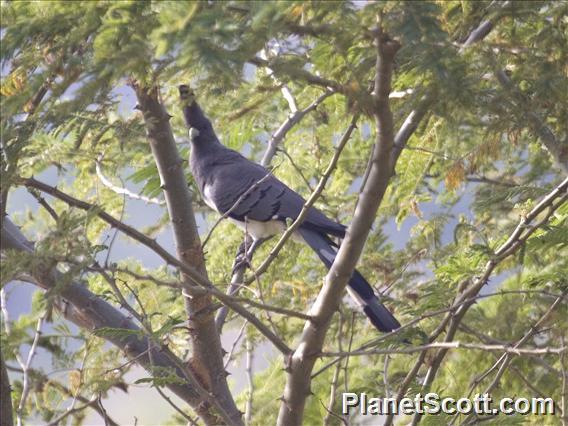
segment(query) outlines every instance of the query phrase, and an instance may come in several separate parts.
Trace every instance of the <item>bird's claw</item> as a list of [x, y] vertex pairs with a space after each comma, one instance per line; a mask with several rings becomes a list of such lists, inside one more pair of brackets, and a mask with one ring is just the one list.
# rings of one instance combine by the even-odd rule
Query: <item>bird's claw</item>
[[240, 255], [235, 258], [232, 269], [232, 274], [234, 274], [239, 271], [244, 270], [248, 267], [249, 268], [251, 267], [251, 263], [247, 256], [245, 255]]

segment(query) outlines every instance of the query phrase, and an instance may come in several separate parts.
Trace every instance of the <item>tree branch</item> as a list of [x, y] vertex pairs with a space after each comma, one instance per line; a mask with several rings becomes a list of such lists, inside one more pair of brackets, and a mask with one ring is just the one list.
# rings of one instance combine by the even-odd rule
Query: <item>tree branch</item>
[[[511, 355], [529, 355], [562, 354], [568, 351], [568, 347], [565, 346], [556, 348], [555, 347], [535, 348], [524, 348], [520, 347], [519, 342], [513, 342], [509, 345], [498, 345], [482, 344], [454, 341], [452, 342], [436, 342], [424, 345], [393, 349], [356, 350], [349, 352], [323, 352], [317, 355], [317, 357], [334, 357], [357, 356], [380, 355], [405, 354], [410, 354], [435, 349], [443, 349], [445, 350], [456, 349], [477, 350], [489, 352], [504, 352], [502, 359]], [[551, 308], [554, 309], [557, 305], [556, 301]], [[565, 296], [561, 296], [558, 300], [563, 300]]]
[[80, 406], [71, 408], [65, 411], [48, 423], [47, 422], [46, 426], [56, 426], [60, 425], [63, 420], [67, 417], [74, 414], [82, 411], [88, 408], [91, 408], [97, 405], [98, 399], [95, 394], [92, 399], [87, 401]]
[[285, 355], [291, 351], [285, 343], [244, 307], [219, 290], [205, 277], [191, 265], [179, 260], [153, 239], [147, 236], [103, 211], [97, 206], [75, 198], [51, 186], [32, 178], [20, 180], [25, 186], [38, 189], [55, 197], [74, 207], [87, 211], [96, 211], [98, 217], [140, 243], [152, 250], [170, 265], [177, 267], [190, 278], [193, 283], [182, 280], [178, 283], [189, 294], [194, 293], [198, 294], [204, 290], [215, 297], [222, 303], [228, 306], [252, 324]]
[[[107, 421], [108, 426], [118, 426], [118, 423], [113, 420], [98, 404], [93, 404], [92, 403], [92, 401], [80, 395], [78, 391], [71, 391], [68, 387], [56, 380], [51, 379], [44, 373], [41, 370], [30, 368], [30, 373], [37, 382], [36, 386], [42, 387], [46, 385], [52, 386], [67, 397], [72, 398], [84, 404], [92, 404], [90, 408], [91, 408]], [[11, 371], [15, 371], [19, 373], [23, 373], [23, 370], [16, 368], [8, 367]], [[73, 405], [65, 411], [68, 411], [74, 408]], [[73, 413], [69, 413], [64, 416], [67, 416]], [[4, 426], [3, 422], [1, 426]]]
[[120, 195], [124, 195], [129, 198], [143, 201], [150, 204], [165, 205], [165, 202], [157, 198], [152, 198], [137, 194], [124, 187], [119, 186], [114, 184], [103, 174], [102, 169], [101, 160], [102, 162], [102, 154], [95, 162], [95, 167], [96, 173], [100, 180], [102, 184], [114, 192]]
[[13, 426], [13, 413], [12, 400], [11, 395], [12, 391], [8, 374], [7, 371], [2, 351], [0, 348], [0, 374], [1, 372], [0, 381], [0, 426]]
[[[488, 261], [483, 272], [480, 277], [476, 279], [472, 285], [456, 298], [456, 303], [460, 303], [459, 308], [449, 313], [442, 322], [442, 324], [449, 324], [446, 334], [445, 341], [447, 343], [452, 341], [465, 314], [474, 302], [472, 301], [462, 304], [463, 300], [475, 297], [487, 282], [497, 265], [517, 251], [534, 231], [547, 222], [550, 217], [568, 198], [568, 178], [566, 178], [527, 214], [520, 221], [518, 225], [506, 242], [501, 245], [495, 252], [494, 258]], [[425, 390], [429, 389], [447, 353], [447, 349], [441, 349], [432, 361], [425, 378], [421, 389]], [[543, 218], [535, 225], [529, 226], [542, 212], [548, 209]], [[413, 423], [417, 424], [420, 420], [421, 416], [417, 414], [413, 419]], [[403, 394], [403, 388], [399, 394]]]
[[[419, 102], [417, 107], [411, 111], [404, 121], [395, 138], [395, 148], [393, 151], [393, 157], [396, 160], [404, 148], [407, 142], [417, 128], [419, 123], [424, 117], [437, 97], [435, 91], [429, 89]], [[504, 14], [503, 13], [511, 2], [505, 1], [500, 4], [498, 9], [490, 19], [485, 20], [469, 34], [466, 40], [459, 49], [459, 53], [463, 54], [467, 48], [469, 48], [476, 43], [482, 41], [491, 31]]]
[[16, 410], [18, 426], [22, 425], [22, 415], [30, 390], [30, 378], [29, 372], [34, 357], [35, 357], [45, 318], [47, 312], [43, 312], [40, 316], [37, 321], [34, 338], [28, 353], [27, 359], [23, 367], [23, 387], [21, 397], [18, 406]]
[[559, 142], [552, 131], [530, 107], [530, 100], [525, 96], [521, 92], [501, 68], [497, 68], [495, 72], [497, 79], [504, 89], [508, 92], [509, 96], [518, 101], [519, 108], [523, 111], [526, 118], [527, 125], [534, 134], [538, 136], [550, 154], [554, 162], [566, 173], [568, 173], [568, 146]]
[[460, 49], [460, 53], [472, 45], [484, 39], [490, 32], [494, 27], [497, 21], [503, 16], [503, 12], [510, 6], [510, 1], [505, 1], [500, 3], [499, 8], [493, 15], [492, 17], [483, 21], [473, 30], [471, 32], [464, 43], [462, 45]]
[[343, 135], [328, 166], [314, 191], [306, 201], [300, 213], [294, 222], [288, 227], [274, 247], [272, 249], [267, 257], [256, 270], [254, 275], [245, 280], [245, 284], [250, 284], [258, 276], [264, 273], [276, 258], [286, 242], [301, 224], [305, 218], [309, 210], [317, 200], [323, 191], [327, 182], [336, 166], [340, 155], [343, 149], [350, 138], [352, 133], [356, 127], [356, 123], [358, 119], [358, 114], [352, 118], [350, 125]]
[[288, 117], [280, 126], [272, 136], [268, 142], [268, 145], [262, 159], [261, 163], [265, 168], [269, 165], [277, 150], [278, 146], [282, 143], [288, 132], [304, 118], [308, 114], [315, 109], [326, 99], [335, 93], [333, 89], [328, 89], [304, 109], [292, 111]]
[[377, 133], [373, 159], [367, 183], [360, 195], [351, 226], [347, 230], [346, 236], [341, 245], [335, 261], [326, 277], [324, 285], [310, 311], [314, 319], [306, 323], [298, 345], [290, 359], [287, 370], [287, 380], [278, 418], [278, 425], [298, 425], [302, 423], [306, 400], [310, 393], [311, 374], [315, 361], [314, 354], [320, 353], [331, 318], [337, 308], [347, 282], [351, 275], [360, 256], [379, 205], [393, 171], [393, 165], [391, 158], [394, 139], [392, 117], [389, 105], [390, 84], [392, 76], [394, 57], [400, 45], [381, 32], [377, 38], [377, 75], [375, 87], [375, 118]]
[[[179, 155], [169, 121], [170, 117], [160, 100], [157, 87], [144, 87], [134, 82], [130, 84], [136, 93], [139, 106], [143, 114], [151, 149], [158, 169], [173, 230], [178, 258], [187, 264], [194, 265], [198, 272], [207, 279], [207, 274], [200, 240], [191, 201], [191, 197], [183, 169], [183, 162]], [[192, 366], [202, 375], [207, 377], [206, 386], [210, 388], [214, 396], [225, 413], [222, 417], [231, 424], [242, 424], [241, 414], [236, 405], [229, 388], [223, 366], [223, 353], [219, 334], [216, 329], [213, 312], [208, 310], [212, 303], [210, 294], [194, 295], [185, 293], [186, 309], [189, 317], [190, 337], [192, 345]], [[182, 272], [182, 280], [190, 284], [191, 277]], [[203, 314], [195, 315], [198, 311]]]
[[[492, 381], [483, 393], [489, 394], [498, 384], [507, 367], [508, 367], [512, 359], [512, 354], [521, 354], [519, 347], [525, 343], [538, 332], [541, 325], [550, 317], [552, 313], [565, 298], [566, 294], [565, 292], [551, 304], [547, 310], [531, 328], [525, 333], [523, 337], [516, 342], [510, 350], [505, 352], [496, 362], [495, 365], [500, 365], [498, 372]], [[540, 355], [550, 353], [545, 351], [551, 350], [551, 348], [543, 348], [541, 353], [536, 353], [526, 352], [531, 355]], [[563, 350], [556, 351], [560, 356], [566, 352], [566, 346]]]
[[254, 383], [253, 365], [254, 357], [254, 349], [249, 331], [245, 330], [245, 335], [246, 363], [245, 368], [247, 378], [248, 392], [245, 407], [245, 425], [251, 425], [251, 423], [253, 412]]
[[[395, 144], [395, 158], [397, 158], [411, 136], [435, 99], [434, 93], [431, 91], [424, 96], [417, 108], [410, 113], [397, 134]], [[482, 41], [489, 34], [503, 14], [502, 13], [509, 2], [508, 1], [501, 4], [500, 12], [496, 13], [492, 18], [482, 22], [477, 28], [472, 31], [464, 43], [460, 48], [459, 53], [462, 53], [476, 43]], [[408, 373], [403, 381], [396, 399], [400, 400], [418, 373], [425, 359], [425, 353], [421, 353], [412, 369]], [[385, 426], [392, 426], [394, 419], [394, 414], [389, 414], [385, 421]], [[444, 320], [438, 329], [442, 330], [442, 326], [446, 326]]]
[[250, 64], [260, 67], [264, 67], [272, 69], [278, 75], [281, 71], [291, 78], [307, 82], [309, 84], [322, 87], [326, 89], [332, 89], [337, 92], [341, 93], [345, 93], [346, 91], [345, 87], [338, 82], [317, 76], [301, 68], [291, 70], [289, 67], [282, 67], [283, 63], [276, 58], [272, 60], [267, 60], [259, 57], [255, 57], [248, 60]]
[[[55, 305], [62, 313], [64, 317], [80, 327], [93, 331], [112, 329], [116, 329], [124, 331], [123, 335], [114, 334], [102, 335], [105, 339], [124, 351], [129, 358], [135, 358], [137, 363], [151, 373], [153, 368], [148, 355], [148, 337], [140, 337], [142, 330], [131, 320], [104, 300], [91, 292], [82, 284], [78, 282], [72, 282], [64, 286], [59, 286], [58, 282], [62, 280], [61, 274], [56, 270], [40, 264], [32, 272], [37, 285], [46, 290], [51, 290], [57, 288], [58, 294], [63, 300], [58, 301]], [[206, 423], [213, 424], [217, 418], [204, 409], [202, 402], [207, 401], [214, 406], [216, 402], [196, 379], [192, 379], [192, 372], [180, 368], [181, 361], [165, 346], [154, 350], [154, 365], [172, 369], [181, 378], [190, 378], [184, 384], [174, 383], [168, 385], [169, 389], [194, 408]], [[2, 250], [10, 249], [29, 254], [34, 254], [33, 246], [9, 219], [5, 218], [1, 232], [2, 242]]]

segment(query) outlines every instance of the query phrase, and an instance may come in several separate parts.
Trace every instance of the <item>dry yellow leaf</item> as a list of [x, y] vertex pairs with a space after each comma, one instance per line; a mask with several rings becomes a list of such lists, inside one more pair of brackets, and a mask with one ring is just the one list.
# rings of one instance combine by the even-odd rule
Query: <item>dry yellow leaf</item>
[[465, 177], [465, 169], [462, 160], [455, 162], [452, 166], [448, 171], [445, 177], [445, 183], [448, 190], [454, 190], [464, 181]]

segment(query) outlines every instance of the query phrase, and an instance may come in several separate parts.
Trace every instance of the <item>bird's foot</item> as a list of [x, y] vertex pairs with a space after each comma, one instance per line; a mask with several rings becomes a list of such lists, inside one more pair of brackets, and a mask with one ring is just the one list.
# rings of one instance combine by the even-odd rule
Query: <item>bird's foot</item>
[[244, 254], [243, 254], [236, 257], [232, 267], [232, 273], [233, 275], [238, 272], [242, 270], [243, 272], [247, 267], [251, 268], [252, 265], [250, 259]]

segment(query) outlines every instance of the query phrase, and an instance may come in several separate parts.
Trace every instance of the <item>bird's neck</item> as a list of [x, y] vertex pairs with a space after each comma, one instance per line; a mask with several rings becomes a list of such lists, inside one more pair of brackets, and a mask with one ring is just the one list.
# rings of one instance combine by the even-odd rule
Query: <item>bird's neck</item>
[[216, 135], [211, 122], [200, 107], [196, 102], [193, 102], [189, 105], [185, 106], [183, 110], [187, 125], [192, 129], [190, 133], [192, 137], [192, 145], [196, 148], [202, 151], [208, 151], [215, 148], [216, 145], [221, 145]]
[[193, 102], [189, 105], [185, 106], [183, 110], [187, 125], [192, 128], [196, 129], [200, 132], [205, 132], [209, 131], [213, 132], [213, 128], [211, 122], [206, 116], [203, 111], [200, 107], [196, 102]]

